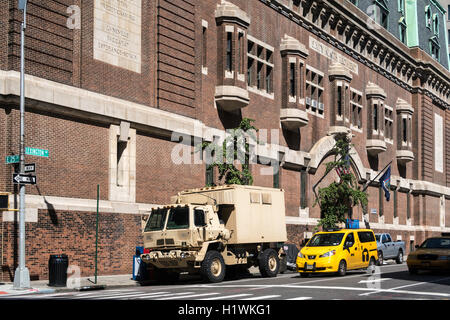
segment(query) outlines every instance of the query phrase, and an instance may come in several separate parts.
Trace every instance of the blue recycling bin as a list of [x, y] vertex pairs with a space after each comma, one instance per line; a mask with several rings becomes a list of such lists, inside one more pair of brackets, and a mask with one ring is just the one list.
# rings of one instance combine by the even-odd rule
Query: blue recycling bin
[[349, 229], [359, 229], [359, 220], [353, 219], [346, 219], [346, 228]]
[[141, 281], [147, 279], [147, 268], [146, 264], [142, 261], [140, 256], [144, 251], [144, 247], [140, 246], [137, 246], [135, 255], [133, 255], [133, 270], [132, 277], [133, 275], [133, 280], [137, 281]]

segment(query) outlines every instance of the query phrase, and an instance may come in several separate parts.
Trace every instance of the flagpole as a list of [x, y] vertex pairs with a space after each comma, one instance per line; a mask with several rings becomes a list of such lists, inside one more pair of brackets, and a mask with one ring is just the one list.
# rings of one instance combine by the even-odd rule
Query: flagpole
[[379, 172], [375, 178], [371, 180], [366, 184], [362, 190], [362, 192], [364, 192], [372, 182], [376, 180], [389, 166], [390, 165], [392, 164], [393, 160], [392, 160], [380, 171]]

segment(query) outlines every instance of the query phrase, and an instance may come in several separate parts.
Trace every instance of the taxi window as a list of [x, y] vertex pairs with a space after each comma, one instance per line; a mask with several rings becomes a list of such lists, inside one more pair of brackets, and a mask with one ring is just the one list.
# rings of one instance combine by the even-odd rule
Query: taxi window
[[308, 242], [307, 247], [328, 246], [337, 246], [341, 243], [344, 236], [344, 233], [326, 233], [324, 234], [318, 234], [314, 235], [312, 239]]
[[371, 242], [375, 241], [375, 240], [374, 236], [372, 232], [364, 231], [359, 231], [361, 232], [357, 232], [358, 236], [359, 239], [361, 243]]
[[421, 246], [421, 248], [438, 249], [450, 249], [450, 238], [430, 238], [426, 240], [425, 241]]

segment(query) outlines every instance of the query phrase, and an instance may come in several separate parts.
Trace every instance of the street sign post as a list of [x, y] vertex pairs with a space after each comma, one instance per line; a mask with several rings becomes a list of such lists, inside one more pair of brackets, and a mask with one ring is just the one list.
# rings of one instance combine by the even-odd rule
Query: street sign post
[[[19, 162], [20, 170], [20, 176], [24, 175], [25, 147], [25, 33], [27, 22], [27, 0], [18, 0], [18, 8], [23, 12], [23, 20], [21, 24], [21, 35], [20, 58], [20, 158]], [[13, 288], [18, 290], [25, 289], [30, 287], [30, 276], [28, 268], [26, 267], [25, 256], [25, 188], [24, 184], [20, 184], [19, 193], [19, 224], [18, 259], [18, 264], [14, 276]]]
[[37, 181], [37, 180], [36, 176], [14, 173], [13, 176], [13, 183], [16, 184], [24, 184], [35, 185]]

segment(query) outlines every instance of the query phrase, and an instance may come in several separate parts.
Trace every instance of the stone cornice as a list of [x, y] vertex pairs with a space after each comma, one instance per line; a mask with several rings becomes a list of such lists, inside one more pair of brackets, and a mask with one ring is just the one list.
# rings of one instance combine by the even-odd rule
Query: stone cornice
[[[445, 108], [450, 109], [449, 97], [450, 93], [450, 72], [419, 48], [409, 48], [385, 29], [371, 30], [365, 27], [368, 16], [358, 8], [354, 6], [346, 0], [332, 0], [328, 1], [318, 0], [311, 0], [301, 3], [309, 10], [316, 10], [320, 7], [320, 16], [325, 17], [332, 28], [342, 28], [343, 32], [347, 31], [352, 39], [356, 40], [362, 46], [375, 55], [375, 61], [369, 59], [359, 52], [333, 36], [307, 18], [295, 12], [276, 0], [259, 0], [307, 30], [383, 76], [412, 93], [422, 90], [437, 104]], [[378, 62], [387, 60], [400, 72], [404, 73], [407, 78], [408, 82], [389, 72]], [[431, 76], [433, 83], [440, 83], [439, 87], [430, 85], [423, 89], [421, 84], [425, 84]], [[346, 18], [351, 15], [352, 21]]]

